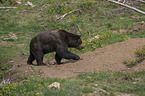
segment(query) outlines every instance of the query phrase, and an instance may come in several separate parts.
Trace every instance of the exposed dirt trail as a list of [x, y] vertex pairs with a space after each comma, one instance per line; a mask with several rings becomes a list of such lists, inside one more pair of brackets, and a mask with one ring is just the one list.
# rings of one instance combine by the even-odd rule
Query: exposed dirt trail
[[[33, 67], [35, 71], [36, 70], [40, 70], [44, 73], [45, 77], [52, 77], [65, 78], [77, 75], [77, 74], [89, 72], [98, 72], [104, 70], [104, 71], [108, 70], [115, 71], [124, 71], [129, 70], [127, 71], [141, 70], [145, 70], [145, 60], [136, 66], [130, 69], [127, 68], [123, 63], [124, 60], [128, 59], [135, 58], [136, 55], [135, 54], [136, 48], [142, 48], [143, 45], [145, 45], [145, 38], [135, 38], [137, 39], [132, 39], [122, 42], [121, 42], [100, 48], [92, 52], [88, 52], [83, 54], [80, 54], [81, 60], [77, 61], [69, 60], [68, 61], [64, 60], [64, 64], [58, 65], [39, 66], [29, 65], [26, 64], [27, 58], [21, 59], [17, 58], [13, 58], [14, 64], [18, 65], [22, 65], [19, 67], [23, 72], [30, 71], [30, 67]], [[45, 62], [47, 62], [47, 59], [45, 59]]]

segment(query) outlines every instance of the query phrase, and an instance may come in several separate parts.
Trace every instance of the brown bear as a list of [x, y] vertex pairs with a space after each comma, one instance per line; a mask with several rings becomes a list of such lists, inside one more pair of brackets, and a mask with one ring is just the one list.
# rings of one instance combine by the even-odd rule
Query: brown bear
[[30, 43], [30, 53], [29, 57], [27, 61], [27, 64], [32, 64], [32, 62], [36, 59], [38, 67], [40, 65], [44, 65], [43, 60], [43, 58], [44, 54], [52, 52], [56, 52], [55, 57], [55, 61], [56, 59], [57, 64], [61, 64], [61, 59], [63, 58], [68, 59], [79, 60], [80, 58], [79, 56], [72, 53], [68, 51], [68, 48], [75, 48], [80, 50], [84, 48], [83, 44], [82, 43], [82, 39], [81, 41], [80, 35], [76, 35], [68, 32], [64, 30], [60, 30], [56, 31], [53, 31], [41, 32], [32, 39]]

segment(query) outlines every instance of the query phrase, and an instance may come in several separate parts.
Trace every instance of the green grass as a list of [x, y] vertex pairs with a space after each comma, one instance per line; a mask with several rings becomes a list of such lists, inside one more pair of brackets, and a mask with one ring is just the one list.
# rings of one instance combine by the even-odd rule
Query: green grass
[[[29, 95], [34, 96], [32, 95], [37, 95], [37, 94], [41, 96], [43, 95], [44, 96], [49, 96], [47, 95], [54, 96], [70, 96], [79, 95], [81, 96], [81, 92], [79, 88], [79, 85], [81, 85], [81, 82], [75, 82], [75, 81], [70, 83], [68, 79], [61, 79], [53, 78], [55, 79], [45, 78], [31, 78], [27, 80], [22, 83], [16, 83], [9, 85], [4, 85], [4, 87], [0, 89], [3, 91], [1, 91], [2, 95], [7, 95], [12, 96], [17, 94], [18, 95], [27, 95], [25, 96]], [[59, 89], [52, 88], [48, 88], [49, 85], [53, 83], [54, 82], [59, 82], [61, 88]]]
[[[119, 72], [111, 73], [113, 72], [107, 72], [95, 73], [91, 73], [78, 75], [78, 78], [81, 80], [85, 80], [84, 82], [88, 83], [86, 84], [91, 84], [91, 86], [96, 88], [100, 88], [108, 92], [116, 94], [115, 93], [117, 92], [129, 94], [134, 94], [142, 96], [144, 93], [145, 95], [144, 89], [145, 91], [144, 85], [145, 84], [143, 84], [145, 80], [144, 75], [145, 72], [144, 71], [140, 71], [140, 72], [129, 73]], [[94, 86], [96, 84], [99, 86]]]
[[[11, 2], [8, 0], [2, 0], [4, 4], [0, 4], [1, 7], [8, 7], [6, 6], [18, 7], [14, 9], [0, 9], [0, 51], [1, 49], [0, 56], [0, 82], [3, 79], [1, 78], [11, 76], [9, 75], [14, 74], [6, 71], [14, 66], [5, 62], [9, 61], [13, 57], [28, 57], [29, 53], [29, 43], [32, 38], [41, 31], [52, 30], [64, 29], [68, 31], [76, 34], [80, 34], [83, 40], [83, 44], [85, 45], [85, 49], [80, 51], [73, 49], [69, 49], [72, 53], [79, 54], [84, 53], [89, 51], [93, 51], [98, 48], [115, 43], [124, 41], [130, 38], [145, 38], [145, 30], [134, 30], [137, 26], [138, 22], [145, 21], [145, 15], [138, 13], [134, 13], [134, 11], [127, 8], [122, 8], [122, 6], [112, 3], [111, 3], [106, 0], [45, 0], [26, 0], [20, 4], [16, 4], [14, 0], [10, 0], [14, 2]], [[78, 77], [80, 81], [72, 81], [69, 79], [57, 79], [45, 78], [41, 79], [37, 78], [31, 78], [27, 79], [22, 83], [18, 83], [9, 85], [5, 84], [4, 87], [0, 87], [2, 91], [1, 95], [11, 95], [9, 96], [18, 95], [43, 95], [47, 96], [48, 94], [61, 96], [70, 95], [78, 95], [93, 93], [96, 88], [100, 88], [107, 91], [113, 96], [116, 92], [136, 94], [140, 95], [144, 94], [143, 90], [144, 90], [143, 84], [144, 78], [138, 81], [134, 84], [131, 83], [136, 81], [131, 78], [136, 78], [143, 77], [143, 71], [132, 74], [127, 74], [127, 78], [125, 74], [121, 72], [115, 73], [92, 73], [80, 75]], [[61, 89], [48, 89], [47, 86], [53, 82], [61, 82]], [[26, 6], [27, 1], [31, 2], [36, 6], [32, 8], [31, 6]], [[137, 6], [138, 9], [145, 10], [145, 5], [143, 2], [141, 7]], [[54, 57], [54, 53], [49, 54], [44, 56], [49, 59], [49, 57]], [[98, 90], [96, 94], [107, 95], [107, 93], [101, 93], [103, 92]], [[62, 19], [57, 18], [61, 16], [65, 14], [65, 13], [69, 13]], [[76, 9], [80, 9], [82, 11], [77, 11], [70, 13], [69, 12]], [[100, 38], [91, 40], [94, 36], [98, 36]], [[125, 30], [125, 33], [120, 33], [120, 30]], [[98, 86], [94, 86], [97, 82]], [[13, 39], [14, 36], [17, 39]], [[19, 46], [20, 43], [23, 46]], [[124, 80], [125, 77], [128, 80]], [[5, 38], [9, 38], [8, 40]]]
[[[14, 4], [8, 0], [3, 2], [2, 6], [14, 6], [18, 8], [12, 9], [0, 9], [0, 28], [1, 36], [0, 43], [6, 43], [11, 45], [11, 48], [3, 46], [0, 47], [0, 49], [5, 51], [2, 51], [1, 55], [5, 55], [6, 50], [9, 55], [4, 56], [3, 60], [1, 61], [7, 61], [9, 58], [14, 57], [21, 57], [21, 54], [13, 55], [16, 51], [19, 53], [29, 54], [29, 43], [30, 41], [38, 32], [46, 30], [50, 30], [65, 29], [72, 33], [81, 34], [82, 36], [83, 42], [85, 45], [85, 49], [81, 51], [72, 50], [72, 52], [74, 52], [77, 54], [84, 53], [88, 51], [92, 51], [102, 46], [107, 45], [126, 40], [130, 37], [132, 38], [145, 37], [144, 31], [141, 31], [136, 33], [132, 32], [132, 33], [121, 34], [119, 33], [120, 29], [127, 30], [132, 30], [137, 22], [145, 21], [144, 17], [145, 18], [142, 14], [134, 14], [126, 13], [122, 14], [122, 15], [112, 10], [120, 10], [118, 9], [122, 7], [121, 6], [111, 3], [109, 3], [105, 0], [97, 0], [99, 1], [91, 0], [84, 1], [82, 0], [72, 0], [70, 1], [66, 0], [62, 0], [58, 2], [58, 0], [45, 0], [41, 1], [29, 0], [31, 2], [36, 6], [33, 8], [30, 6], [23, 5], [27, 2], [22, 2], [22, 4]], [[12, 33], [14, 34], [19, 38], [15, 40], [3, 40], [6, 38], [10, 38], [9, 34]], [[101, 38], [98, 40], [94, 40], [91, 42], [89, 42], [91, 38], [89, 35], [89, 32], [92, 36], [100, 35]], [[68, 13], [63, 19], [56, 19], [59, 17], [65, 14], [66, 13]], [[69, 14], [69, 12], [76, 9], [80, 9], [82, 11], [76, 11]], [[23, 48], [16, 46], [16, 44], [24, 44]], [[131, 18], [132, 16], [136, 18], [140, 15], [139, 19], [135, 19], [135, 20]], [[117, 33], [112, 33], [112, 31], [117, 31]], [[126, 9], [122, 9], [121, 12], [125, 10], [128, 10]], [[49, 58], [49, 55], [46, 55], [47, 58]]]
[[[91, 73], [87, 73], [79, 75], [76, 77], [69, 78], [65, 79], [49, 78], [40, 78], [36, 77], [30, 78], [21, 83], [4, 84], [4, 86], [2, 87], [0, 87], [1, 91], [0, 95], [4, 96], [9, 95], [7, 96], [22, 95], [28, 96], [27, 95], [33, 96], [35, 95], [46, 96], [77, 96], [82, 96], [82, 94], [87, 94], [85, 95], [92, 93], [95, 95], [103, 95], [103, 94], [107, 96], [107, 94], [112, 94], [112, 96], [115, 96], [115, 94], [117, 95], [118, 93], [131, 94], [142, 96], [145, 95], [145, 91], [144, 93], [145, 88], [144, 85], [145, 87], [144, 81], [145, 83], [145, 76], [144, 78], [145, 71], [141, 71], [137, 72], [130, 73], [122, 72], [109, 72]], [[54, 82], [59, 82], [60, 84], [60, 89], [54, 88], [48, 88], [49, 85], [53, 83]], [[97, 83], [97, 87], [96, 85]]]

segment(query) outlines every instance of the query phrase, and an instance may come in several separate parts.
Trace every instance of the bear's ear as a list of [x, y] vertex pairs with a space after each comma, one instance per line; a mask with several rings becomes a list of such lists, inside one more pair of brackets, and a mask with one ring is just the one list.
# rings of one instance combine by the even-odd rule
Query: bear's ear
[[78, 34], [79, 37], [82, 37], [80, 36], [82, 35]]

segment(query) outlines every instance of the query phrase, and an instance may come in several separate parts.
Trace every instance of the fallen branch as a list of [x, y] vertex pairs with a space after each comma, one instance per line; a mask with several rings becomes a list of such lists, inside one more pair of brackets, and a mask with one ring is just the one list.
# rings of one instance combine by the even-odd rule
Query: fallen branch
[[78, 24], [77, 25], [78, 29], [79, 27], [79, 31], [82, 31], [80, 28]]
[[145, 3], [145, 1], [139, 0], [141, 2]]
[[2, 87], [4, 83], [5, 84], [10, 84], [11, 83], [11, 79], [9, 78], [7, 79], [2, 79], [2, 81], [0, 83], [0, 87]]
[[0, 7], [0, 9], [4, 9], [9, 8], [7, 9], [12, 8], [18, 8], [16, 7]]
[[13, 65], [14, 66], [10, 69], [6, 71], [9, 72], [15, 69], [15, 65]]
[[68, 13], [71, 13], [77, 11], [82, 11], [79, 9], [75, 9], [77, 10], [69, 11], [71, 12], [66, 13], [63, 15], [57, 18], [58, 19], [63, 19], [67, 14], [68, 16]]
[[[118, 0], [118, 2], [122, 1], [123, 0]], [[125, 3], [125, 0], [122, 2]]]
[[126, 7], [130, 8], [139, 12], [143, 14], [145, 14], [145, 12], [142, 11], [134, 7], [129, 6], [125, 4], [112, 0], [108, 0], [108, 1], [116, 3]]

